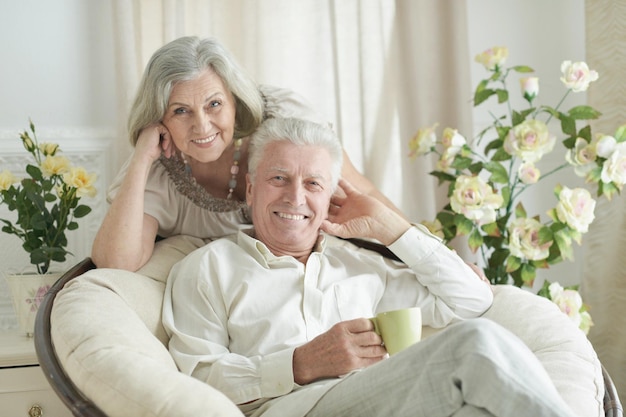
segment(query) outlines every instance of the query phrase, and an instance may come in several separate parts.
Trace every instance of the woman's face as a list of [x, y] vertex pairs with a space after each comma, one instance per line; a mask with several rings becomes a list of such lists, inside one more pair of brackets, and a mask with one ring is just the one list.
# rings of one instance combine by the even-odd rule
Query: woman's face
[[174, 85], [169, 100], [162, 122], [168, 130], [175, 145], [181, 152], [200, 162], [211, 162], [217, 160], [233, 140], [235, 117], [235, 101], [231, 92], [227, 89], [222, 80], [212, 69], [207, 69], [196, 78], [192, 80], [179, 82]]

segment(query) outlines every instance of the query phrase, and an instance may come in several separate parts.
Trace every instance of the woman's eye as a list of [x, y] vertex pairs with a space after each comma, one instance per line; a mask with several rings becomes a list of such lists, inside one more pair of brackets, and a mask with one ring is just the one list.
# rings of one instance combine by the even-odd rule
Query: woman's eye
[[183, 114], [187, 112], [186, 109], [182, 108], [178, 108], [174, 110], [174, 114]]
[[222, 104], [221, 101], [218, 100], [214, 100], [209, 103], [209, 107], [214, 108], [220, 106]]

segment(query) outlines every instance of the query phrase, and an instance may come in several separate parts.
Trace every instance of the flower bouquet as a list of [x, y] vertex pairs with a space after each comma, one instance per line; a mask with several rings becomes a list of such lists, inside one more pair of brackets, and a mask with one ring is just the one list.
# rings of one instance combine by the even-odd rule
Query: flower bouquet
[[[503, 110], [503, 115], [493, 115], [493, 121], [470, 142], [455, 129], [446, 126], [439, 141], [436, 131], [438, 124], [419, 130], [409, 143], [410, 157], [435, 153], [438, 157], [436, 169], [430, 174], [438, 178], [440, 184], [448, 184], [449, 203], [438, 213], [434, 222], [423, 222], [431, 231], [447, 241], [462, 235], [467, 236], [470, 249], [480, 253], [485, 274], [492, 284], [513, 284], [519, 287], [533, 285], [537, 268], [546, 268], [567, 259], [573, 259], [572, 241], [581, 244], [582, 237], [594, 219], [595, 200], [587, 188], [571, 188], [558, 183], [554, 189], [555, 205], [544, 216], [528, 214], [520, 199], [525, 190], [558, 171], [569, 168], [595, 186], [598, 197], [604, 196], [609, 199], [621, 189], [626, 180], [626, 125], [619, 127], [613, 135], [599, 134], [593, 135], [588, 121], [599, 118], [600, 113], [590, 106], [582, 105], [565, 110], [559, 109], [569, 94], [586, 91], [590, 83], [598, 79], [597, 72], [589, 69], [586, 63], [566, 61], [561, 64], [561, 80], [567, 91], [555, 107], [534, 104], [539, 92], [539, 79], [528, 75], [534, 69], [523, 65], [504, 67], [509, 51], [504, 47], [493, 47], [476, 56], [476, 61], [484, 65], [490, 75], [478, 83], [473, 100], [475, 107], [494, 97]], [[563, 155], [563, 161], [542, 174], [536, 164], [547, 154], [553, 151], [558, 139], [552, 132], [554, 125], [559, 125], [562, 136], [559, 140]], [[512, 109], [507, 84], [508, 77], [516, 73], [524, 75], [519, 79], [523, 98], [528, 107], [518, 110]], [[550, 283], [546, 282], [540, 294], [548, 297]]]
[[34, 124], [30, 121], [30, 133], [26, 130], [20, 135], [24, 148], [33, 156], [34, 164], [28, 164], [25, 169], [28, 176], [21, 179], [16, 177], [8, 170], [0, 171], [0, 203], [5, 204], [9, 211], [17, 212], [17, 220], [13, 222], [5, 219], [0, 219], [3, 224], [2, 231], [17, 236], [23, 242], [22, 247], [30, 256], [30, 263], [35, 265], [39, 274], [44, 274], [48, 272], [51, 262], [64, 262], [68, 253], [66, 231], [78, 229], [78, 224], [75, 219], [82, 218], [91, 212], [91, 208], [78, 202], [85, 196], [94, 196], [96, 192], [94, 185], [96, 176], [81, 167], [73, 167], [67, 158], [60, 155], [59, 145], [54, 143], [38, 143]]

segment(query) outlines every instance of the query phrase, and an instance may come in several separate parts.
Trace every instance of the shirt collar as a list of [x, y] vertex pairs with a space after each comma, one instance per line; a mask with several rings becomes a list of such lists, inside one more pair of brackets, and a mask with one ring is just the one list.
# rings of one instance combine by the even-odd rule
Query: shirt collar
[[[264, 243], [254, 237], [255, 233], [253, 228], [251, 228], [238, 230], [237, 242], [239, 246], [261, 263], [267, 265], [272, 262], [289, 258], [296, 259], [290, 256], [275, 256]], [[313, 249], [313, 253], [322, 253], [325, 251], [327, 243], [326, 235], [321, 232]]]

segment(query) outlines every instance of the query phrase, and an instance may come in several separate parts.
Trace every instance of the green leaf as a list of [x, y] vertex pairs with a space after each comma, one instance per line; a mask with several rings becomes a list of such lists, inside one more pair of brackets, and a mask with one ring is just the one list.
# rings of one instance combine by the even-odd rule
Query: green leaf
[[545, 227], [540, 228], [538, 235], [539, 240], [539, 244], [542, 245], [553, 240], [553, 235], [552, 230], [548, 227], [543, 226]]
[[536, 268], [533, 266], [529, 264], [523, 264], [522, 267], [521, 275], [522, 281], [530, 286], [531, 286], [536, 276]]
[[494, 139], [490, 143], [489, 142], [485, 148], [485, 154], [487, 154], [492, 150], [496, 150], [500, 149], [503, 145], [504, 141], [501, 139]]
[[561, 114], [560, 113], [561, 127], [562, 131], [567, 135], [572, 136], [576, 136], [576, 123], [574, 118], [566, 116], [567, 115]]
[[[586, 140], [589, 143], [591, 143], [592, 139], [591, 125], [585, 125], [584, 127], [580, 129], [577, 136], [582, 138]], [[572, 147], [573, 149], [573, 144]]]
[[484, 164], [482, 162], [478, 161], [469, 166], [468, 169], [473, 175], [477, 175], [483, 168]]
[[587, 105], [579, 105], [581, 106], [576, 106], [570, 109], [568, 113], [573, 118], [577, 120], [585, 120], [596, 119], [600, 117], [602, 113], [599, 112], [592, 107]]
[[509, 160], [513, 157], [502, 148], [501, 148], [496, 151], [496, 152], [491, 158], [492, 161], [504, 161]]
[[456, 180], [456, 177], [448, 173], [441, 171], [433, 171], [428, 174], [438, 178], [438, 184], [440, 185], [444, 182], [448, 181], [453, 182]]
[[474, 227], [474, 223], [461, 214], [457, 214], [454, 218], [454, 223], [457, 227], [457, 235], [466, 235], [470, 233]]
[[526, 218], [527, 216], [527, 214], [522, 202], [519, 202], [515, 208], [515, 214], [516, 218]]
[[500, 191], [501, 195], [503, 198], [503, 206], [506, 207], [509, 203], [511, 196], [511, 188], [508, 186], [504, 186], [506, 187], [502, 187]]
[[36, 166], [28, 164], [26, 168], [26, 172], [31, 176], [33, 180], [37, 181], [41, 181], [43, 180], [43, 176], [40, 168]]
[[474, 161], [470, 158], [463, 157], [457, 155], [454, 159], [451, 165], [452, 168], [459, 170], [463, 170], [468, 168], [473, 162]]
[[496, 222], [492, 222], [481, 226], [481, 229], [488, 235], [493, 237], [497, 237], [501, 236], [501, 233]]
[[91, 208], [85, 205], [78, 205], [74, 210], [73, 214], [75, 218], [81, 218], [85, 216], [91, 212], [92, 210]]
[[495, 94], [496, 94], [496, 91], [489, 89], [485, 89], [480, 91], [477, 90], [474, 96], [474, 106], [478, 106], [490, 97]]
[[517, 257], [510, 255], [506, 260], [506, 272], [509, 273], [516, 271], [521, 267], [521, 259]]
[[517, 65], [519, 66], [515, 66], [511, 67], [511, 69], [517, 72], [522, 73], [529, 73], [534, 72], [534, 68], [533, 70], [531, 67], [523, 65]]
[[497, 183], [507, 184], [509, 181], [508, 173], [505, 167], [498, 162], [492, 161], [484, 164], [485, 169], [491, 173], [490, 181]]
[[471, 233], [468, 240], [468, 246], [474, 254], [483, 243], [483, 238], [481, 234], [480, 233], [479, 229], [475, 228], [474, 228]]
[[614, 137], [618, 143], [621, 142], [626, 141], [626, 125], [621, 125], [616, 131], [614, 135]]
[[563, 259], [573, 260], [573, 250], [571, 242], [571, 239], [563, 229], [554, 234], [554, 240], [558, 247], [560, 252]]
[[505, 89], [498, 89], [496, 91], [498, 98], [498, 103], [503, 103], [507, 101], [509, 95], [507, 90]]

